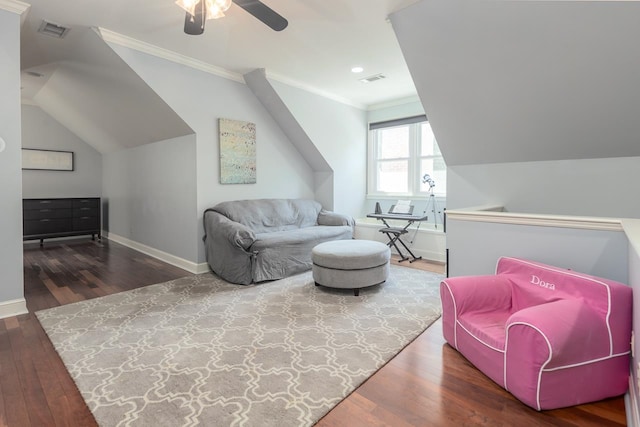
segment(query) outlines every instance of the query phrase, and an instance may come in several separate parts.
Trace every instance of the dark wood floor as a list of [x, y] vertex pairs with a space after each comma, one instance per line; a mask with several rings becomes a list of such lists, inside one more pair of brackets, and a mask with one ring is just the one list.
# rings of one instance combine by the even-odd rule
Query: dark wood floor
[[[24, 254], [25, 292], [29, 314], [0, 320], [0, 426], [96, 426], [95, 422], [65, 368], [34, 315], [34, 311], [131, 289], [190, 275], [189, 273], [114, 243], [79, 240], [60, 243], [46, 243], [42, 250], [37, 244], [26, 246]], [[438, 321], [320, 421], [317, 426], [521, 426], [625, 426], [624, 402], [622, 398], [571, 408], [539, 413], [523, 405], [474, 368], [442, 339], [441, 325]], [[442, 271], [443, 266], [420, 262], [402, 265], [433, 271]]]

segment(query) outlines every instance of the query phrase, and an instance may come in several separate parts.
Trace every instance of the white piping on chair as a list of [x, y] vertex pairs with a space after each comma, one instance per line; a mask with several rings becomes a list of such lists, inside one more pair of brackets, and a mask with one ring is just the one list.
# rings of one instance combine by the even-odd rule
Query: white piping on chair
[[547, 360], [543, 363], [538, 373], [538, 377], [536, 389], [536, 400], [537, 410], [541, 411], [540, 400], [541, 378], [546, 365], [551, 361], [553, 354], [553, 350], [551, 346], [550, 342], [546, 335], [537, 327], [526, 322], [515, 322], [508, 325], [506, 335], [503, 367], [504, 371], [504, 386], [506, 390], [508, 390], [507, 379], [507, 347], [509, 334], [509, 330], [512, 326], [517, 325], [521, 325], [528, 326], [540, 333], [546, 342], [549, 350], [549, 356]]
[[[509, 259], [526, 264], [534, 267], [543, 269], [587, 280], [601, 285], [605, 287], [607, 292], [607, 305], [606, 324], [609, 337], [609, 355], [613, 356], [613, 338], [610, 324], [611, 304], [611, 291], [609, 285], [593, 278], [589, 277], [567, 270], [537, 264], [516, 258], [508, 257], [500, 257], [505, 259]], [[497, 273], [497, 266], [496, 271]]]
[[444, 283], [451, 296], [452, 302], [453, 300], [454, 310], [454, 346], [457, 350], [458, 349], [457, 340], [457, 329], [456, 325], [458, 324], [457, 307], [456, 301], [454, 296], [449, 285], [445, 279], [441, 282]]
[[593, 359], [578, 363], [568, 365], [560, 366], [554, 368], [544, 369], [545, 372], [551, 372], [559, 370], [577, 367], [590, 364], [599, 362], [612, 359], [618, 357], [620, 357], [628, 355], [631, 352], [630, 351], [602, 357], [601, 358]]
[[504, 353], [504, 350], [499, 349], [490, 345], [479, 338], [477, 337], [460, 323], [458, 321], [457, 323], [459, 326], [467, 332], [467, 334], [485, 346], [491, 349], [500, 353]]

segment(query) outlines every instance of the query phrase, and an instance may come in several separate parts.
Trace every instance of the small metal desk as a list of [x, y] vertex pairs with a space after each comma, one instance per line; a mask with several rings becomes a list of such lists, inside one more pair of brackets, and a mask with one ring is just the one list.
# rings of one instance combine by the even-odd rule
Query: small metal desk
[[[367, 217], [376, 219], [382, 221], [385, 227], [378, 230], [388, 237], [389, 241], [387, 244], [389, 247], [393, 246], [401, 257], [400, 262], [410, 259], [410, 263], [423, 258], [421, 256], [417, 258], [402, 239], [401, 236], [408, 233], [408, 227], [415, 222], [425, 221], [428, 219], [427, 215], [392, 214], [388, 213], [379, 213], [381, 214], [372, 213], [367, 215]], [[406, 221], [406, 225], [403, 227], [393, 227], [388, 224], [386, 220], [395, 220]], [[399, 242], [409, 254], [412, 257], [405, 256], [395, 242]]]

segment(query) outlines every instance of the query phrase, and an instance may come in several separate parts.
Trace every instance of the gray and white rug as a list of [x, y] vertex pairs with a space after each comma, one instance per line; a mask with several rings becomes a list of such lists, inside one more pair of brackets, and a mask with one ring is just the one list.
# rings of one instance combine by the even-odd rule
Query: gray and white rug
[[101, 426], [311, 426], [436, 320], [441, 312], [438, 288], [442, 275], [392, 265], [390, 278], [384, 285], [363, 289], [358, 298], [349, 290], [335, 290], [314, 286], [310, 272], [285, 279], [253, 286], [232, 285], [211, 274], [199, 275], [37, 312], [37, 316], [77, 385], [88, 406]]

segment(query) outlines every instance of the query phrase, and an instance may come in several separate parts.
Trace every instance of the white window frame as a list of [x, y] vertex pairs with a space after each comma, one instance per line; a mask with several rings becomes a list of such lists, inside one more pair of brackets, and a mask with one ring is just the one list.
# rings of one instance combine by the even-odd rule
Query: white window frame
[[[425, 190], [421, 190], [422, 177], [419, 173], [421, 162], [425, 159], [431, 159], [442, 158], [442, 156], [435, 155], [421, 156], [421, 131], [420, 127], [422, 123], [428, 122], [427, 117], [423, 115], [383, 122], [369, 124], [367, 174], [367, 197], [372, 198], [424, 198], [430, 195], [429, 189]], [[377, 158], [378, 146], [380, 142], [378, 129], [387, 129], [405, 126], [409, 126], [409, 157], [405, 158], [387, 159], [381, 160]], [[377, 172], [378, 170], [377, 166], [380, 161], [385, 162], [402, 160], [407, 158], [408, 164], [407, 186], [408, 192], [388, 192], [376, 191], [378, 176]], [[440, 185], [436, 182], [434, 189], [434, 194], [441, 197], [446, 197], [446, 185]]]

